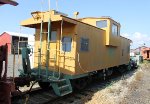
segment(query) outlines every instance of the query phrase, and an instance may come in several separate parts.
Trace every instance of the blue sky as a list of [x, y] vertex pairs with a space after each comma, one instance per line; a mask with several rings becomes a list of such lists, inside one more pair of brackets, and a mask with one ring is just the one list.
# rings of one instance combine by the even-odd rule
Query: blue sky
[[[78, 11], [80, 12], [79, 17], [95, 17], [108, 16], [112, 17], [116, 21], [120, 22], [121, 26], [121, 35], [122, 35], [129, 38], [133, 40], [132, 48], [133, 47], [134, 48], [143, 44], [145, 42], [147, 46], [150, 46], [150, 25], [149, 27], [150, 21], [150, 12], [149, 14], [150, 6], [150, 0], [58, 0], [58, 10], [67, 14], [71, 17], [73, 17], [73, 12]], [[4, 31], [18, 32], [20, 31], [20, 27], [19, 25], [21, 21], [30, 17], [31, 17], [31, 12], [34, 11], [41, 10], [41, 1], [45, 1], [43, 3], [43, 10], [48, 10], [48, 0], [18, 0], [16, 1], [20, 4], [18, 6], [14, 7], [15, 6], [5, 5], [0, 7], [0, 34]], [[20, 33], [25, 33], [32, 34], [34, 33], [34, 29], [22, 28]], [[56, 9], [56, 0], [51, 0], [51, 9]]]

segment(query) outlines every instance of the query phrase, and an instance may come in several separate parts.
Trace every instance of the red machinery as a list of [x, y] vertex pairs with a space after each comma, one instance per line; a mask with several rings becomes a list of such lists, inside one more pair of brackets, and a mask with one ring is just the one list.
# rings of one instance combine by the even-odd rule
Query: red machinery
[[7, 43], [6, 45], [0, 46], [0, 100], [1, 104], [11, 104], [11, 92], [14, 92], [15, 90], [15, 84], [12, 79], [7, 79], [7, 61], [8, 53], [7, 49], [8, 49]]
[[[8, 44], [5, 45], [1, 46], [0, 47], [0, 104], [11, 104], [11, 100], [12, 94], [18, 95], [20, 90], [18, 88], [19, 86], [23, 86], [26, 85], [30, 86], [31, 79], [32, 81], [33, 79], [29, 77], [14, 77], [14, 66], [13, 69], [13, 77], [9, 78], [7, 77], [7, 73], [8, 57]], [[31, 87], [29, 91], [33, 88]]]
[[[7, 73], [8, 57], [8, 45], [6, 44], [7, 45], [0, 46], [0, 104], [11, 104], [11, 94], [12, 92], [16, 92], [15, 85], [15, 78], [7, 78]], [[6, 4], [8, 4], [16, 6], [18, 5], [18, 3], [12, 0], [0, 0], [0, 6]], [[16, 78], [17, 82], [18, 81], [17, 79], [19, 78]]]

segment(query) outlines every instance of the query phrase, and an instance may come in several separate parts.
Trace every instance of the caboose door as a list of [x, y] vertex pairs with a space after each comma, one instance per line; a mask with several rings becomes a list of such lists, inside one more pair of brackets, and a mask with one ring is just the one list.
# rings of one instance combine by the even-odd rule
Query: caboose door
[[49, 49], [49, 68], [53, 70], [57, 70], [57, 62], [58, 58], [57, 60], [58, 54], [58, 34], [57, 30], [52, 30], [50, 38], [50, 41], [49, 46], [50, 44]]

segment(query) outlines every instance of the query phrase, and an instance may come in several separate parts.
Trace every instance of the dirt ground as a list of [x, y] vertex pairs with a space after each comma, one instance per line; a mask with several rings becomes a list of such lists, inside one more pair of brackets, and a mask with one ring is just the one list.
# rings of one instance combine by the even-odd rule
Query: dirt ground
[[89, 102], [89, 100], [84, 104], [150, 104], [150, 63], [148, 64], [143, 64], [132, 74], [134, 75], [128, 74], [124, 76], [123, 76], [122, 80], [119, 81], [114, 83], [110, 86], [98, 91], [93, 95], [91, 100]]
[[140, 80], [137, 86], [137, 89], [134, 90], [130, 93], [128, 95], [125, 99], [125, 103], [128, 104], [150, 104], [150, 64], [145, 65], [147, 64], [143, 65], [144, 68], [143, 69], [144, 74], [142, 78], [141, 77], [141, 82]]

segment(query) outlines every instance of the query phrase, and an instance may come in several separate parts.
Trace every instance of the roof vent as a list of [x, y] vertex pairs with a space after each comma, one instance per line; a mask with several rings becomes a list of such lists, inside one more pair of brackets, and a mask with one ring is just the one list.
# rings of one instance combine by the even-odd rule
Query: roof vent
[[68, 15], [64, 13], [54, 10], [52, 11], [54, 11], [54, 15], [62, 15], [67, 17]]

